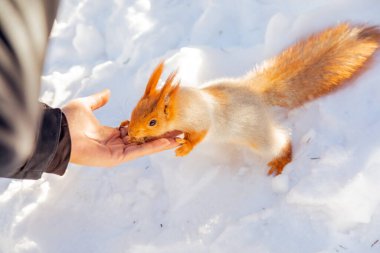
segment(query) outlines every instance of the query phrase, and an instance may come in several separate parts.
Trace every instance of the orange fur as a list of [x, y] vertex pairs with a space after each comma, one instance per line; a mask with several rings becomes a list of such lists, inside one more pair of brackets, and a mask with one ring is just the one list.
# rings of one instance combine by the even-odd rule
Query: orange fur
[[[218, 139], [248, 145], [259, 154], [266, 156], [276, 156], [268, 164], [269, 168], [268, 175], [279, 175], [292, 158], [292, 146], [289, 137], [278, 124], [267, 108], [271, 106], [280, 106], [288, 108], [295, 108], [311, 100], [329, 93], [360, 72], [379, 46], [380, 32], [378, 27], [362, 26], [354, 26], [345, 23], [325, 30], [295, 44], [244, 77], [233, 79], [223, 79], [210, 82], [208, 86], [199, 89], [186, 87], [180, 88], [179, 82], [175, 82], [176, 72], [170, 75], [161, 89], [157, 90], [156, 87], [163, 70], [163, 62], [159, 64], [151, 75], [144, 94], [133, 111], [128, 128], [129, 137], [142, 142], [145, 138], [159, 136], [169, 131], [178, 130], [184, 132], [184, 139], [177, 139], [181, 146], [176, 149], [176, 156], [185, 156], [212, 131]], [[158, 121], [154, 126], [149, 125], [152, 120]]]
[[[142, 142], [149, 137], [154, 137], [162, 135], [167, 132], [168, 122], [173, 119], [175, 111], [175, 101], [169, 99], [175, 96], [179, 88], [179, 83], [172, 85], [176, 74], [172, 73], [167, 79], [163, 88], [158, 91], [156, 89], [157, 84], [163, 70], [163, 63], [161, 62], [156, 68], [150, 78], [144, 94], [133, 111], [131, 117], [128, 128], [128, 133], [131, 138], [137, 142]], [[157, 124], [154, 126], [150, 126], [149, 124], [151, 120], [156, 120]]]
[[150, 95], [155, 92], [156, 87], [160, 77], [163, 71], [164, 66], [164, 62], [160, 62], [153, 72], [149, 80], [145, 90], [144, 97], [146, 97]]
[[130, 122], [129, 120], [125, 120], [121, 122], [119, 126], [120, 127], [128, 127]]
[[346, 23], [330, 28], [320, 33], [315, 34], [304, 40], [295, 44], [284, 51], [278, 56], [269, 61], [268, 65], [254, 74], [256, 79], [261, 80], [252, 88], [263, 94], [263, 98], [268, 104], [290, 108], [298, 107], [306, 102], [331, 92], [355, 75], [359, 73], [359, 71], [379, 46], [380, 30], [376, 27], [361, 26], [357, 27], [353, 27]]
[[273, 160], [268, 163], [268, 165], [270, 168], [268, 172], [267, 173], [268, 175], [272, 175], [276, 176], [282, 173], [283, 169], [292, 159], [292, 146], [290, 142], [289, 142], [282, 151], [280, 155], [279, 156], [274, 158]]
[[220, 90], [220, 88], [213, 86], [208, 86], [210, 87], [205, 87], [203, 90], [207, 92], [207, 93], [211, 95], [215, 98], [220, 101], [226, 101], [228, 99], [226, 93]]
[[181, 142], [181, 146], [175, 150], [176, 154], [176, 156], [184, 156], [188, 154], [193, 148], [196, 145], [203, 140], [207, 133], [207, 131], [202, 131], [198, 132], [192, 131], [194, 132], [186, 132], [184, 138], [179, 141], [180, 144]]

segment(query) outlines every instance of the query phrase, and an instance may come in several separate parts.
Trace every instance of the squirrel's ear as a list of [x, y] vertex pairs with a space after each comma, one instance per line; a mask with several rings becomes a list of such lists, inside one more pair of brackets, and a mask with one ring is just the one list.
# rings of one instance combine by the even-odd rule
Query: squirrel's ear
[[171, 88], [169, 92], [166, 97], [166, 101], [167, 103], [171, 100], [170, 99], [174, 98], [177, 93], [179, 89], [180, 83], [180, 81], [177, 81]]
[[162, 60], [155, 69], [152, 74], [149, 80], [145, 90], [144, 97], [148, 96], [148, 95], [153, 93], [155, 90], [159, 79], [163, 71], [164, 66], [164, 62]]
[[163, 107], [167, 106], [170, 101], [170, 99], [174, 97], [178, 91], [180, 82], [176, 82], [173, 86], [173, 82], [176, 76], [177, 72], [178, 71], [175, 71], [170, 74], [165, 83], [165, 84], [161, 90], [160, 93], [157, 105], [159, 106], [157, 107], [163, 106]]

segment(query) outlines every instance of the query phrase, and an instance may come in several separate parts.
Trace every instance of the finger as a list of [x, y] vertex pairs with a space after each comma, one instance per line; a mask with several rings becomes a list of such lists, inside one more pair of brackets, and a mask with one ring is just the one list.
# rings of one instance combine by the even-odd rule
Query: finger
[[86, 137], [98, 142], [102, 144], [106, 144], [109, 142], [119, 138], [121, 140], [122, 140], [120, 137], [120, 132], [118, 128], [114, 128], [106, 126], [98, 126], [92, 131], [87, 131], [85, 134]]
[[120, 126], [119, 128], [120, 134], [122, 138], [126, 137], [128, 134], [128, 129], [125, 127]]
[[130, 136], [129, 136], [122, 137], [123, 140], [126, 145], [129, 144], [133, 143], [133, 142]]
[[130, 121], [129, 120], [125, 120], [120, 123], [120, 127], [128, 127], [130, 123]]
[[117, 128], [106, 126], [100, 126], [99, 130], [98, 131], [100, 135], [101, 136], [105, 138], [109, 138], [117, 136], [118, 137], [122, 136], [121, 135], [120, 130]]
[[107, 89], [100, 92], [87, 97], [81, 98], [82, 103], [90, 109], [93, 110], [95, 110], [103, 106], [109, 101], [110, 95], [111, 94], [110, 90]]
[[162, 138], [173, 138], [178, 136], [179, 135], [183, 134], [183, 132], [176, 130], [168, 132], [167, 132], [160, 136], [148, 138], [150, 139], [147, 140], [151, 141], [156, 140]]
[[176, 130], [168, 132], [161, 136], [161, 137], [166, 138], [173, 138], [183, 133], [183, 132]]
[[170, 144], [168, 146], [167, 145], [165, 149], [168, 149], [166, 150], [170, 149], [180, 146], [176, 140], [176, 138], [167, 138], [165, 139], [169, 140]]
[[156, 140], [139, 145], [135, 145], [127, 146], [125, 149], [124, 153], [128, 156], [139, 157], [159, 152], [165, 150], [173, 148], [179, 145], [178, 144], [174, 139], [170, 139], [162, 138], [157, 140]]
[[123, 150], [125, 148], [125, 144], [123, 143], [115, 143], [111, 144], [108, 144], [107, 147], [113, 150]]
[[123, 144], [125, 147], [126, 145], [123, 140], [122, 138], [118, 137], [114, 136], [116, 137], [113, 137], [110, 139], [105, 143], [104, 144], [108, 146], [116, 144]]

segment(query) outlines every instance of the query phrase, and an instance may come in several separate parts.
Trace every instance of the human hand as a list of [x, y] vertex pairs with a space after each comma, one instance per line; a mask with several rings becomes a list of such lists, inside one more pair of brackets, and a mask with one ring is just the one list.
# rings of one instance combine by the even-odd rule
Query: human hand
[[67, 118], [71, 139], [71, 153], [70, 162], [82, 165], [95, 166], [113, 166], [147, 155], [176, 147], [178, 144], [175, 140], [176, 133], [172, 133], [158, 139], [147, 142], [143, 144], [127, 143], [123, 141], [123, 136], [119, 129], [101, 125], [94, 115], [93, 111], [103, 106], [108, 102], [110, 95], [110, 90], [105, 90], [101, 92], [87, 97], [74, 99], [61, 109]]

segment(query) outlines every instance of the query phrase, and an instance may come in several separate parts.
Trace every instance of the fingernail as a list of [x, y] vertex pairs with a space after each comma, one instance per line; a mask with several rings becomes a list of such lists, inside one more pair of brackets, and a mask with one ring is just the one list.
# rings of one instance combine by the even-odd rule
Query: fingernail
[[125, 128], [123, 127], [119, 127], [119, 130], [122, 137], [123, 137], [127, 136], [127, 132]]
[[161, 145], [166, 146], [170, 145], [171, 144], [169, 140], [167, 139], [160, 139], [159, 141]]

